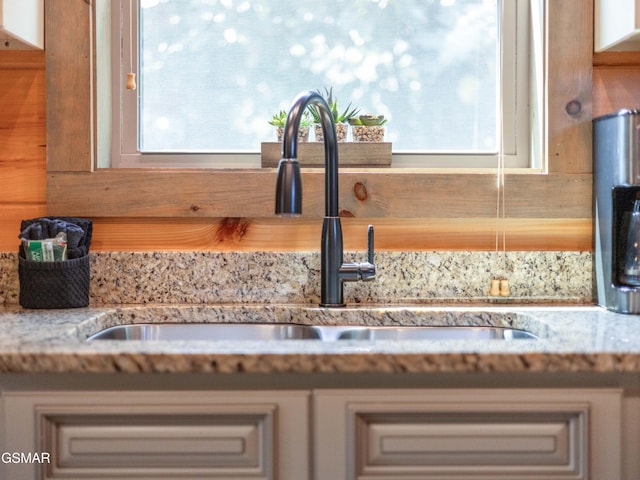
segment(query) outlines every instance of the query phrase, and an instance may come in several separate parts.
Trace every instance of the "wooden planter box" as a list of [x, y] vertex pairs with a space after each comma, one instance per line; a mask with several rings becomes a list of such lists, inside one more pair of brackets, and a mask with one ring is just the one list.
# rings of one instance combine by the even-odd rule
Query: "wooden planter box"
[[[375, 143], [366, 143], [344, 142], [338, 144], [338, 157], [340, 166], [349, 167], [387, 167], [391, 165], [391, 142]], [[318, 168], [324, 166], [324, 144], [320, 142], [298, 142], [298, 159], [302, 167], [311, 167]], [[282, 142], [262, 142], [261, 147], [261, 167], [266, 168], [277, 167], [278, 163], [282, 157]]]

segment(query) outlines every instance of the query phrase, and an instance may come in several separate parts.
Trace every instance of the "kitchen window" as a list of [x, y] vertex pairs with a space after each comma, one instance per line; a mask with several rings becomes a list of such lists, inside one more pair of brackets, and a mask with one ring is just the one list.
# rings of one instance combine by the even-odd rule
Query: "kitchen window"
[[[103, 18], [111, 17], [111, 64], [99, 63], [98, 92], [111, 91], [97, 102], [98, 111], [112, 118], [111, 131], [117, 135], [99, 135], [98, 150], [111, 152], [100, 156], [100, 167], [260, 167], [260, 141], [275, 141], [275, 134], [267, 122], [276, 111], [287, 108], [295, 95], [302, 90], [332, 88], [342, 110], [351, 102], [365, 113], [383, 114], [389, 119], [386, 140], [393, 143], [393, 167], [495, 167], [501, 149], [506, 167], [540, 167], [538, 119], [542, 117], [535, 85], [541, 85], [532, 39], [542, 21], [532, 2], [509, 0], [441, 0], [425, 2], [401, 2], [389, 0], [338, 0], [319, 2], [292, 0], [119, 0], [110, 12], [111, 1], [102, 3]], [[125, 89], [127, 72], [137, 72], [138, 90]]]

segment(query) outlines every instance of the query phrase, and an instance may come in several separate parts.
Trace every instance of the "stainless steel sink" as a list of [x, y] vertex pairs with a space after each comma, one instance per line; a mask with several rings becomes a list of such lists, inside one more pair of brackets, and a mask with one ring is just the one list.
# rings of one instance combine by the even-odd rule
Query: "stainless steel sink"
[[101, 340], [178, 341], [201, 340], [235, 341], [244, 340], [296, 340], [303, 339], [328, 341], [351, 340], [405, 340], [504, 340], [535, 339], [539, 337], [527, 331], [503, 327], [473, 326], [381, 326], [377, 327], [337, 326], [315, 326], [295, 324], [223, 323], [146, 323], [142, 324], [121, 325], [108, 328], [89, 337], [88, 341]]
[[177, 324], [167, 323], [159, 324], [138, 324], [114, 326], [101, 331], [92, 336], [87, 340], [135, 340], [156, 341], [171, 340], [175, 341], [196, 340], [221, 340], [226, 341], [249, 340], [281, 340], [304, 339], [321, 339], [319, 331], [309, 326], [294, 324], [272, 324], [212, 323], [208, 324], [202, 323], [181, 323]]
[[465, 326], [457, 326], [389, 327], [373, 327], [351, 328], [339, 333], [337, 340], [392, 340], [396, 341], [407, 340], [502, 340], [533, 339], [539, 338], [527, 331], [509, 328], [499, 327]]

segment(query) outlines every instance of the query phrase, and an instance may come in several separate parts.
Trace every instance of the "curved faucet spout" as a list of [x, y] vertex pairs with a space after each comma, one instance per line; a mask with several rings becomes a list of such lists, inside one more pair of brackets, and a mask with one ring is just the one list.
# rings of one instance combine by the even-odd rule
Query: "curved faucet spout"
[[343, 298], [343, 281], [372, 280], [375, 276], [375, 267], [372, 263], [373, 259], [373, 236], [370, 230], [369, 261], [361, 264], [343, 263], [343, 241], [338, 202], [338, 145], [334, 118], [327, 101], [317, 93], [309, 91], [298, 95], [294, 101], [286, 120], [284, 131], [282, 151], [283, 157], [279, 162], [276, 192], [276, 214], [300, 214], [302, 207], [302, 177], [300, 173], [300, 165], [297, 157], [298, 133], [305, 109], [310, 105], [315, 105], [320, 117], [324, 136], [325, 164], [325, 215], [323, 223], [321, 245], [321, 307], [341, 307], [345, 305]]
[[288, 114], [284, 129], [282, 153], [283, 160], [297, 159], [298, 132], [304, 112], [309, 105], [313, 104], [319, 113], [324, 137], [325, 169], [325, 216], [337, 217], [339, 212], [338, 201], [338, 150], [336, 128], [331, 110], [326, 100], [316, 92], [309, 91], [299, 94], [294, 101]]

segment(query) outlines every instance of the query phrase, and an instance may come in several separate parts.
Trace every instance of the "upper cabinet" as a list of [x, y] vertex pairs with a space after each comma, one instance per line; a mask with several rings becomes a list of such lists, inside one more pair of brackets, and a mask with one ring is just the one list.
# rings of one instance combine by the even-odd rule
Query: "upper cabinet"
[[44, 0], [0, 0], [0, 49], [16, 50], [39, 49], [44, 49]]
[[594, 45], [595, 52], [612, 51], [640, 51], [640, 0], [595, 0]]

